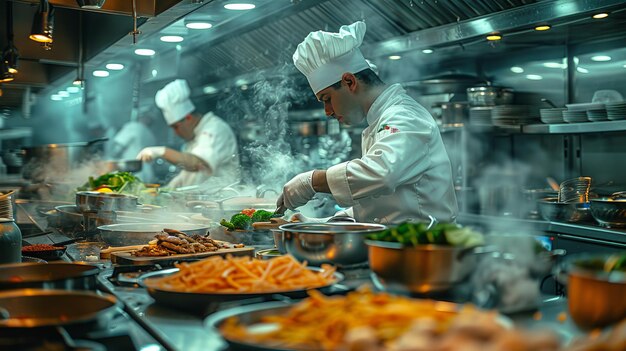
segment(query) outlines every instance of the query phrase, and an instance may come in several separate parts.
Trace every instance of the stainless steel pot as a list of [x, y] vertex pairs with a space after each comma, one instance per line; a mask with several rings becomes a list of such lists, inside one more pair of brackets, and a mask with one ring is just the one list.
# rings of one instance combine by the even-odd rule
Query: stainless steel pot
[[512, 104], [514, 96], [513, 90], [509, 88], [493, 86], [476, 86], [467, 88], [467, 99], [472, 106], [490, 106]]
[[56, 206], [55, 208], [58, 218], [59, 225], [62, 227], [77, 227], [81, 225], [83, 220], [83, 216], [78, 209], [78, 207], [74, 205], [62, 205], [60, 206]]
[[95, 290], [97, 284], [96, 277], [99, 272], [98, 268], [94, 266], [85, 264], [73, 263], [56, 262], [47, 264], [29, 263], [24, 263], [0, 265], [0, 290], [32, 288], [41, 289], [85, 290]]
[[0, 332], [18, 332], [28, 330], [33, 333], [35, 328], [40, 328], [61, 326], [74, 328], [87, 325], [91, 327], [107, 327], [108, 323], [117, 312], [119, 304], [116, 298], [112, 295], [89, 292], [54, 290], [25, 289], [0, 292], [0, 306], [4, 316], [0, 320]]
[[547, 198], [537, 201], [539, 212], [542, 217], [547, 221], [564, 222], [583, 222], [591, 220], [592, 216], [589, 210], [589, 203], [560, 203], [557, 198]]
[[477, 264], [477, 256], [473, 254], [481, 252], [482, 248], [467, 248], [437, 245], [420, 245], [416, 247], [405, 247], [400, 243], [366, 240], [369, 253], [369, 266], [373, 273], [372, 277], [375, 283], [382, 286], [385, 290], [396, 292], [427, 293], [446, 290], [465, 279]]
[[112, 193], [103, 193], [92, 191], [80, 191], [76, 193], [76, 205], [80, 212], [101, 211], [133, 210], [136, 210], [138, 203], [137, 197], [129, 195]]
[[[568, 305], [569, 313], [577, 325], [585, 329], [601, 328], [618, 322], [626, 317], [626, 272], [618, 271], [608, 273], [602, 269], [610, 254], [596, 254], [594, 255], [583, 255], [573, 256], [558, 268], [557, 277], [561, 283], [566, 283], [567, 287]], [[599, 265], [594, 268], [589, 265]]]
[[178, 223], [128, 223], [99, 226], [100, 234], [102, 241], [111, 246], [118, 246], [139, 245], [146, 244], [150, 241], [165, 228], [177, 230], [189, 235], [196, 234], [205, 236], [208, 231], [209, 227], [200, 224]]
[[602, 225], [608, 227], [626, 227], [626, 199], [615, 199], [611, 196], [606, 198], [590, 199], [590, 210], [591, 214], [596, 221]]
[[479, 84], [485, 84], [485, 81], [475, 76], [460, 74], [446, 74], [428, 78], [418, 81], [408, 82], [401, 84], [406, 88], [412, 89], [424, 95], [448, 93], [465, 93], [467, 88]]
[[439, 104], [442, 110], [442, 126], [456, 126], [463, 125], [467, 121], [468, 115], [468, 106], [467, 102], [446, 102]]
[[367, 262], [368, 252], [364, 242], [367, 234], [385, 230], [386, 226], [378, 224], [360, 223], [336, 223], [293, 223], [285, 224], [279, 227], [282, 232], [286, 252], [301, 261], [306, 261], [312, 265], [318, 265], [326, 263], [344, 266], [359, 264]]
[[85, 161], [93, 157], [97, 150], [95, 147], [100, 143], [109, 139], [107, 138], [101, 138], [86, 142], [63, 144], [50, 144], [23, 148], [23, 156], [24, 160], [23, 175], [25, 179], [43, 180], [50, 174], [57, 176], [65, 174]]

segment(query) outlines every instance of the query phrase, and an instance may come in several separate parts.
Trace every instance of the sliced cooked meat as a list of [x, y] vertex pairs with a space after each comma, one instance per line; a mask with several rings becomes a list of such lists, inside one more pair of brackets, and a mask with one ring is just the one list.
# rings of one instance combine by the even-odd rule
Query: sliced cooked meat
[[188, 246], [177, 245], [171, 242], [165, 241], [164, 241], [159, 244], [166, 248], [178, 252], [176, 253], [189, 254], [194, 253], [194, 249], [187, 245]]
[[163, 232], [165, 232], [172, 235], [179, 234], [184, 234], [184, 233], [180, 231], [175, 229], [165, 228], [164, 227]]
[[190, 243], [193, 243], [197, 241], [193, 239], [193, 238], [183, 233], [176, 233], [178, 234], [174, 234], [181, 239], [185, 240]]
[[187, 241], [176, 236], [164, 234], [159, 234], [155, 236], [159, 241], [168, 242], [178, 245], [183, 245], [188, 243]]

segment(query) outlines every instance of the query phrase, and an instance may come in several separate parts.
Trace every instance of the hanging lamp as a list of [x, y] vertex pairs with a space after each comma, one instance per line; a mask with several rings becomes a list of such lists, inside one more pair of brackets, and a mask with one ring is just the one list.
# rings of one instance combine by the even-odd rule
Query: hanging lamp
[[39, 6], [34, 16], [32, 26], [31, 33], [29, 36], [30, 39], [41, 43], [52, 43], [53, 41], [52, 35], [54, 28], [54, 9], [53, 5], [49, 4], [48, 0], [40, 0]]

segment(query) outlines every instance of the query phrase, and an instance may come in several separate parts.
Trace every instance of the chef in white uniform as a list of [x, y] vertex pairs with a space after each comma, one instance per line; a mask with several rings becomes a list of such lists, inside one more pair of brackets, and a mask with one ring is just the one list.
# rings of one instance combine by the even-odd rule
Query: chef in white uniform
[[163, 146], [147, 147], [140, 151], [136, 158], [145, 161], [149, 161], [160, 157], [171, 163], [181, 167], [182, 171], [169, 182], [168, 187], [175, 188], [193, 185], [197, 185], [206, 190], [216, 189], [234, 183], [240, 179], [240, 171], [238, 149], [235, 134], [228, 124], [217, 116], [210, 112], [203, 115], [199, 114], [190, 99], [190, 89], [186, 80], [178, 79], [168, 84], [156, 93], [155, 100], [157, 105], [162, 111], [167, 124], [172, 128], [177, 135], [186, 141], [181, 152]]
[[454, 221], [458, 212], [456, 198], [453, 186], [451, 164], [435, 121], [425, 108], [412, 99], [399, 84], [387, 85], [371, 70], [359, 49], [366, 30], [365, 22], [357, 22], [351, 25], [341, 27], [338, 34], [321, 31], [312, 32], [298, 46], [293, 58], [296, 68], [305, 75], [315, 95], [324, 105], [326, 114], [344, 124], [357, 125], [366, 119], [368, 125], [362, 133], [362, 157], [333, 166], [326, 170], [314, 170], [297, 175], [285, 185], [277, 204], [292, 209], [305, 205], [317, 192], [330, 193], [340, 206], [348, 208], [347, 214], [361, 222], [394, 223], [405, 221], [428, 221], [430, 215], [440, 221]]
[[[110, 147], [110, 158], [116, 160], [132, 160], [144, 147], [157, 145], [155, 137], [150, 128], [152, 121], [152, 115], [147, 111], [141, 111], [135, 119], [133, 119], [122, 126], [113, 139], [109, 141]], [[150, 183], [154, 181], [154, 173], [152, 165], [144, 164], [141, 171], [136, 173], [142, 181]]]

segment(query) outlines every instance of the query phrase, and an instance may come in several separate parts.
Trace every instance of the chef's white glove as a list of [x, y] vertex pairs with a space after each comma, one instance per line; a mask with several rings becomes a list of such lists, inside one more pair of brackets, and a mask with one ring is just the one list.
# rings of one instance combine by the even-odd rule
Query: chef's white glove
[[313, 198], [316, 193], [312, 185], [312, 179], [313, 171], [307, 171], [309, 172], [302, 173], [296, 176], [284, 185], [282, 195], [278, 197], [277, 206], [280, 206], [282, 202], [289, 209], [295, 210], [297, 208], [304, 205]]
[[333, 217], [318, 218], [305, 216], [300, 213], [296, 213], [291, 216], [290, 221], [292, 222], [313, 223], [324, 223], [331, 219]]
[[163, 157], [165, 153], [166, 147], [162, 146], [155, 146], [153, 147], [147, 147], [141, 150], [136, 157], [137, 160], [141, 160], [147, 162], [151, 161], [156, 158]]

